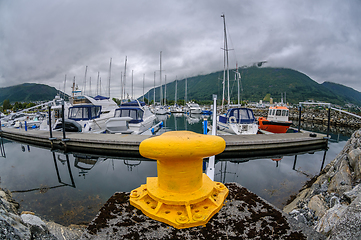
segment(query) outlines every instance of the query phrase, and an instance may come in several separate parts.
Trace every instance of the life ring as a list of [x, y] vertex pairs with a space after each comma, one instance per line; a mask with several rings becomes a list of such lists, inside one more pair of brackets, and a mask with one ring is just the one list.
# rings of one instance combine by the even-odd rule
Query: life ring
[[231, 116], [229, 119], [230, 123], [236, 123], [237, 121], [237, 120], [235, 116]]

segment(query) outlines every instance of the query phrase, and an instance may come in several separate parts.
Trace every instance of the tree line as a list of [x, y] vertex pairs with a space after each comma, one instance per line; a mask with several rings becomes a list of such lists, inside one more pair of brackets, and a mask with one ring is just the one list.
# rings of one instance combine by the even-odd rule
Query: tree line
[[9, 99], [5, 99], [3, 102], [3, 104], [0, 108], [0, 111], [5, 113], [9, 111], [7, 110], [15, 112], [24, 109], [29, 108], [35, 106], [36, 106], [36, 104], [32, 102], [16, 102], [13, 104], [10, 103]]

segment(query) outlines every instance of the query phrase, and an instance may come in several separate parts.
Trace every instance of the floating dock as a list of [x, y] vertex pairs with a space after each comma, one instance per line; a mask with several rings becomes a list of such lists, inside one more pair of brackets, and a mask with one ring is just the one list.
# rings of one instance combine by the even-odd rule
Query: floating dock
[[[66, 132], [66, 139], [63, 139], [63, 133], [55, 130], [51, 141], [49, 131], [33, 130], [28, 130], [12, 128], [3, 128], [0, 131], [0, 136], [7, 139], [35, 146], [47, 148], [53, 150], [101, 155], [123, 157], [142, 157], [139, 153], [139, 144], [144, 140], [153, 136], [144, 135], [110, 134], [76, 133]], [[220, 135], [226, 142], [226, 147], [223, 153], [216, 156], [218, 158], [230, 158], [234, 159], [239, 158], [249, 158], [263, 156], [285, 155], [294, 153], [314, 151], [327, 149], [328, 139], [326, 135], [307, 132], [307, 133], [264, 134], [250, 135]]]

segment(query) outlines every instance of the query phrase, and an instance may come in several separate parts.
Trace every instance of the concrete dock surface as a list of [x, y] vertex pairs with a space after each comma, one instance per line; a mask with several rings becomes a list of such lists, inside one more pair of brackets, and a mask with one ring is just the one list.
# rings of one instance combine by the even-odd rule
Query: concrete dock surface
[[[66, 138], [63, 140], [63, 133], [58, 131], [53, 132], [53, 140], [49, 139], [50, 135], [48, 131], [34, 130], [28, 130], [12, 128], [3, 128], [0, 132], [0, 136], [10, 140], [16, 141], [27, 144], [67, 152], [74, 152], [121, 157], [141, 157], [139, 153], [139, 145], [143, 140], [155, 136], [143, 135], [117, 134], [72, 133], [66, 131]], [[216, 156], [220, 158], [243, 158], [259, 156], [270, 156], [325, 149], [327, 148], [327, 138], [322, 134], [312, 134], [308, 132], [306, 133], [265, 134], [247, 135], [219, 135], [226, 141], [226, 147], [223, 153]]]

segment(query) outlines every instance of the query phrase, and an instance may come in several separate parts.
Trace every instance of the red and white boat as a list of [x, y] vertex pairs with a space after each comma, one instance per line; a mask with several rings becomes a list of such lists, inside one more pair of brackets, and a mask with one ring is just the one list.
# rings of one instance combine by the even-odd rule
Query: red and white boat
[[271, 106], [269, 109], [267, 118], [261, 117], [258, 119], [259, 129], [274, 133], [286, 133], [293, 121], [289, 121], [289, 109], [285, 106]]

